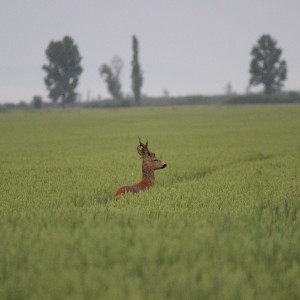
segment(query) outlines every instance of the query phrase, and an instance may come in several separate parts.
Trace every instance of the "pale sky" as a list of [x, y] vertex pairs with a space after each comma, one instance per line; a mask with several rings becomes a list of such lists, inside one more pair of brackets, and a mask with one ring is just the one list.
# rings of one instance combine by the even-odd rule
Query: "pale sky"
[[51, 40], [60, 40], [67, 35], [72, 36], [81, 53], [83, 70], [77, 90], [85, 100], [89, 94], [92, 99], [100, 95], [103, 99], [109, 96], [104, 81], [99, 75], [99, 66], [103, 63], [108, 63], [116, 54], [125, 61], [121, 79], [123, 92], [127, 94], [131, 92], [130, 78], [132, 53], [131, 38], [134, 33], [140, 42], [140, 61], [144, 74], [143, 93], [149, 96], [160, 96], [165, 88], [174, 96], [200, 94], [207, 95], [224, 93], [225, 87], [230, 82], [235, 92], [244, 93], [248, 84], [249, 78], [250, 51], [262, 34], [269, 34], [277, 40], [279, 47], [283, 49], [282, 58], [288, 62], [288, 78], [283, 89], [300, 91], [300, 0], [153, 0], [0, 0], [0, 103], [25, 101], [29, 103], [34, 95], [42, 95], [46, 101], [47, 93], [44, 82], [45, 73], [40, 66], [47, 63], [45, 51]]

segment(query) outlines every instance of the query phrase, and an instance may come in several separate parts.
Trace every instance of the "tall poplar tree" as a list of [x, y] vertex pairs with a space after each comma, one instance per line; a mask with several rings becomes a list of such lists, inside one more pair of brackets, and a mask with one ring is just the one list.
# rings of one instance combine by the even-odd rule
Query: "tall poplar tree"
[[132, 40], [132, 44], [133, 56], [131, 64], [132, 64], [132, 71], [131, 75], [132, 85], [132, 89], [134, 97], [136, 104], [140, 105], [141, 95], [141, 90], [143, 83], [143, 73], [140, 66], [139, 59], [139, 43], [135, 35], [133, 35]]

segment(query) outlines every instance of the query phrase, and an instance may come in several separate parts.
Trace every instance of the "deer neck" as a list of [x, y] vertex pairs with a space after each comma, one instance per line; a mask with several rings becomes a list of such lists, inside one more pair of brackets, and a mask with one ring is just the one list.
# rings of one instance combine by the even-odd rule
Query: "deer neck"
[[150, 167], [146, 165], [148, 164], [143, 163], [142, 170], [142, 178], [143, 180], [148, 182], [152, 185], [154, 185], [154, 181], [155, 179], [154, 174], [154, 170]]

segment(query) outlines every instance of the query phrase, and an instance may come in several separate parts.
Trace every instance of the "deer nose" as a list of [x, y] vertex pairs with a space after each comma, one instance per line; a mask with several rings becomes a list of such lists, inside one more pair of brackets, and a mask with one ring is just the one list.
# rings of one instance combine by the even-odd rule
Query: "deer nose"
[[167, 165], [167, 164], [164, 163], [162, 167], [162, 169], [168, 166]]

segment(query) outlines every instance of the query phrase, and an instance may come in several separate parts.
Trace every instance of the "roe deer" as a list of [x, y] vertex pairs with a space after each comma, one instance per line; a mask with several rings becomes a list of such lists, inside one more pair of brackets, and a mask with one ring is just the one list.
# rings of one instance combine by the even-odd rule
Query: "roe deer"
[[154, 171], [156, 170], [165, 168], [168, 165], [156, 158], [155, 153], [149, 151], [148, 146], [148, 140], [145, 145], [140, 141], [139, 137], [139, 144], [137, 147], [138, 154], [140, 155], [143, 160], [142, 169], [142, 180], [136, 184], [128, 186], [123, 186], [119, 188], [115, 195], [115, 199], [117, 200], [127, 193], [137, 193], [146, 189], [150, 188], [154, 186]]

